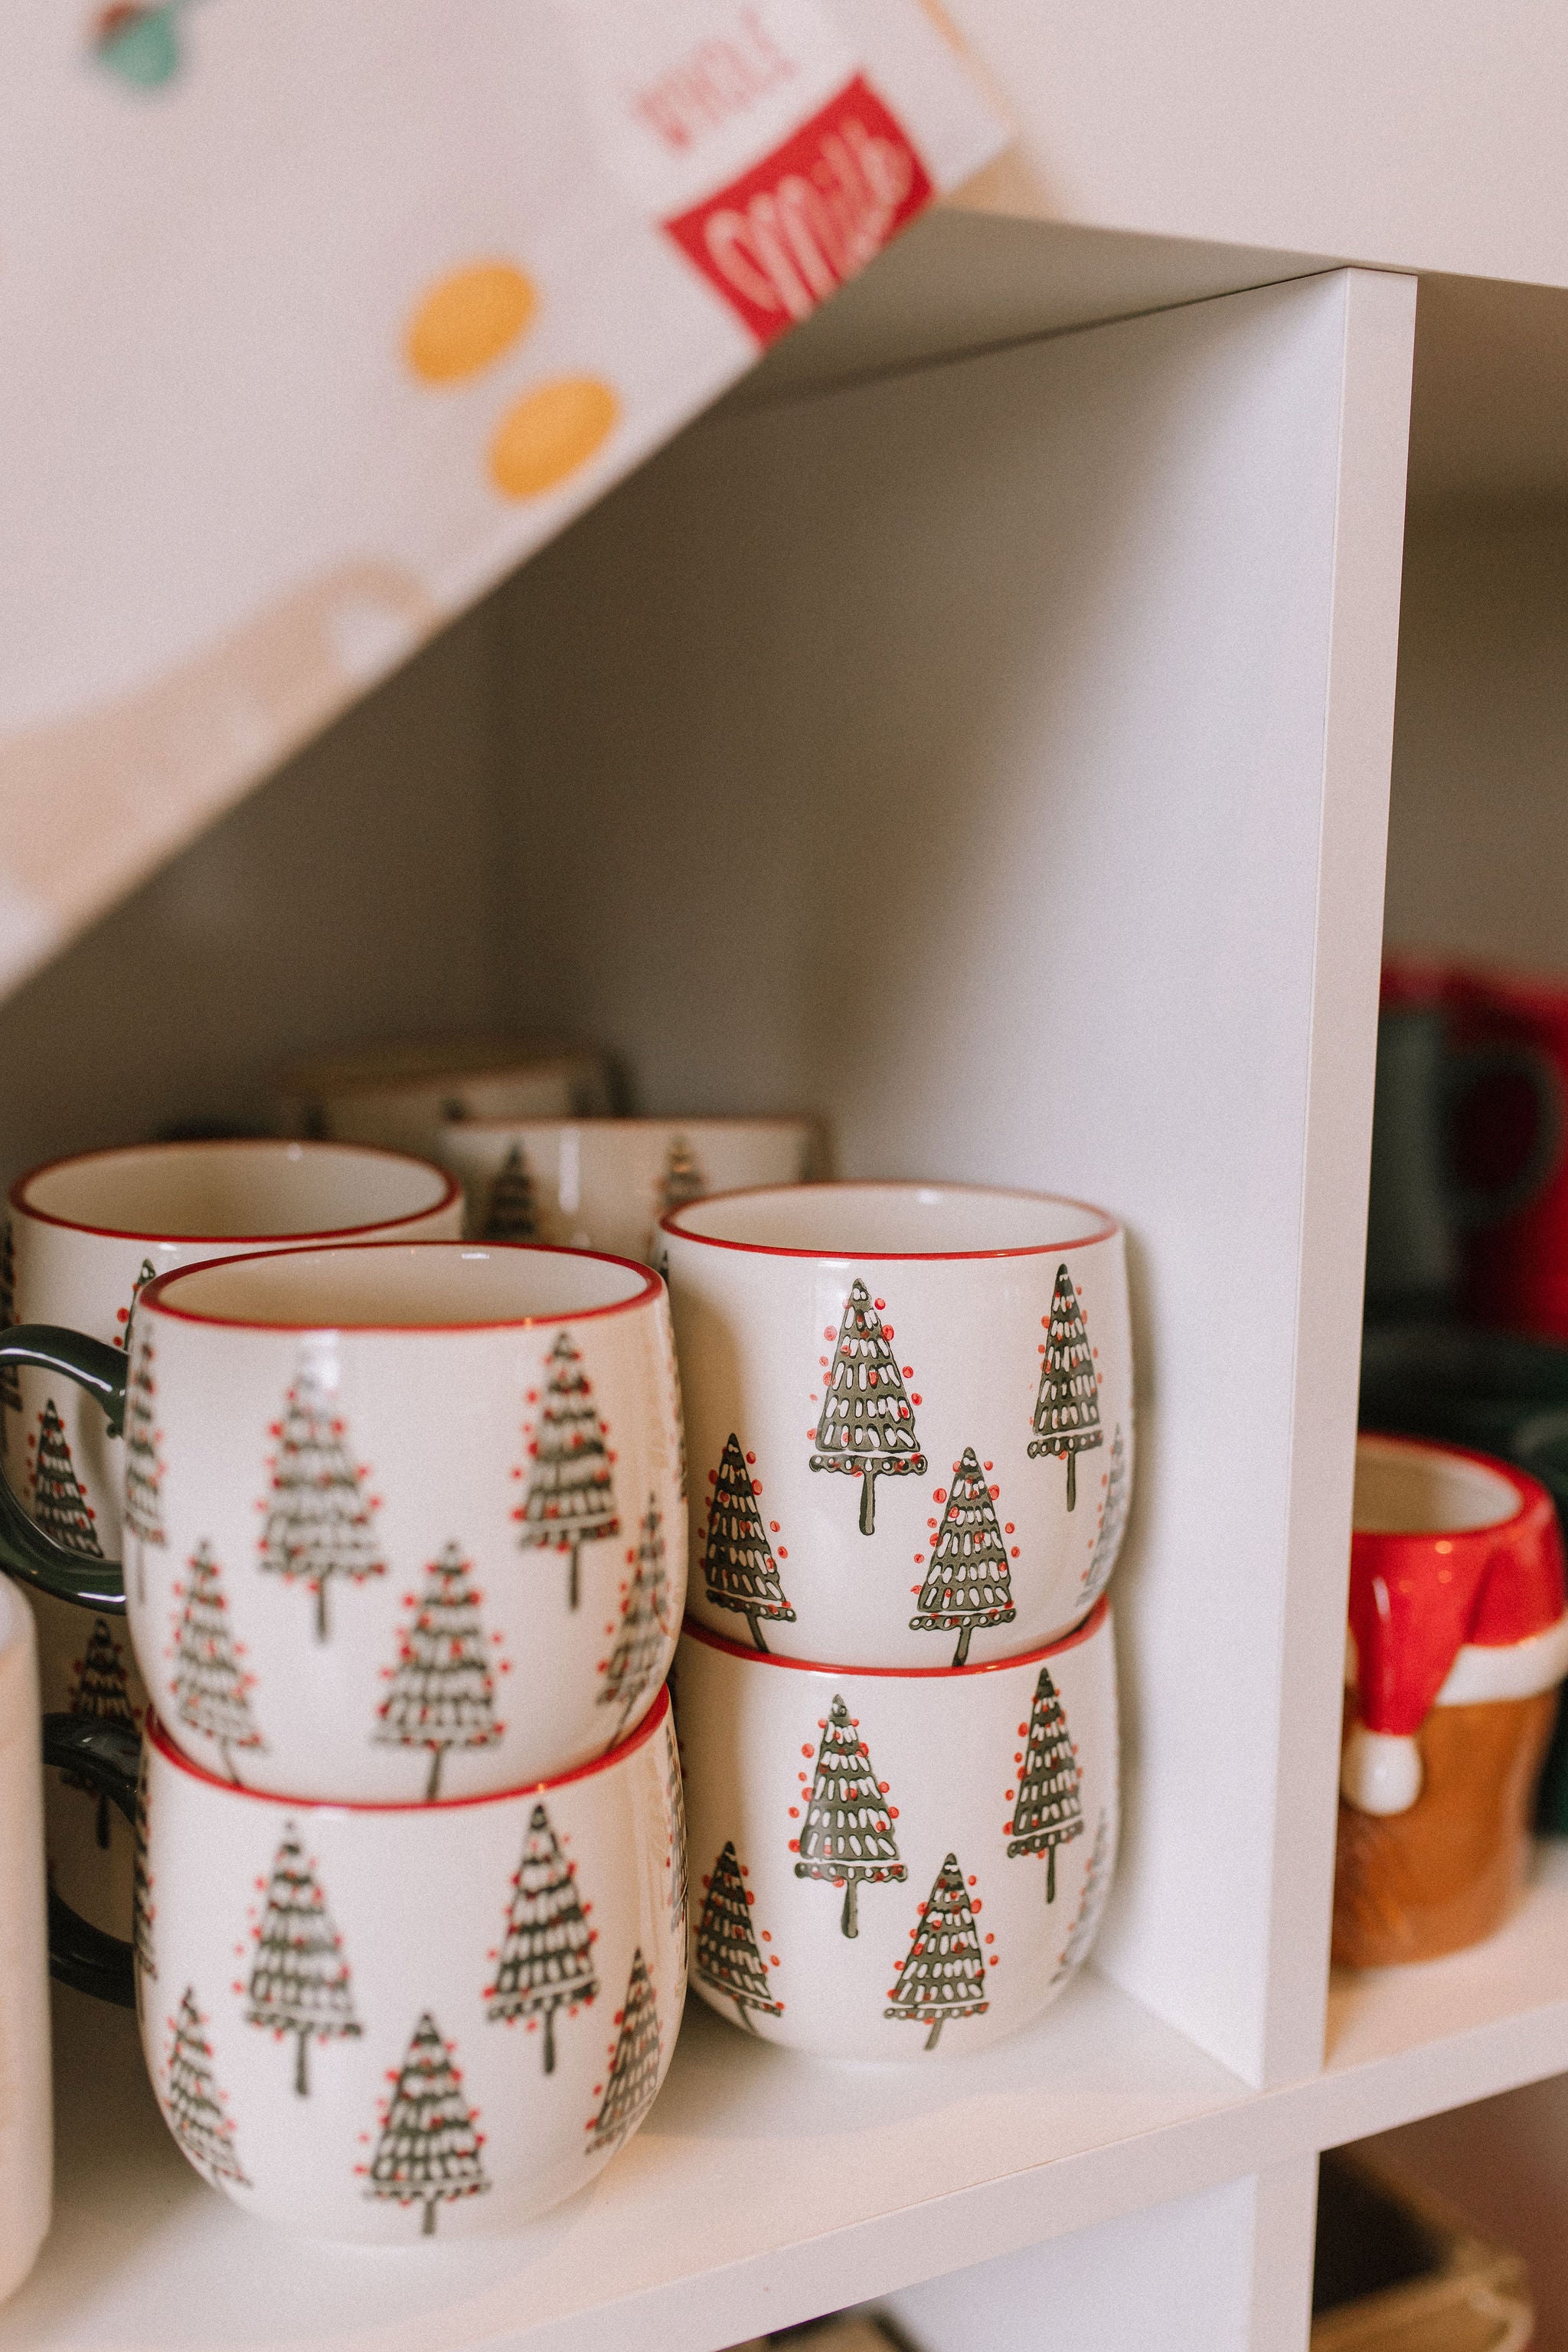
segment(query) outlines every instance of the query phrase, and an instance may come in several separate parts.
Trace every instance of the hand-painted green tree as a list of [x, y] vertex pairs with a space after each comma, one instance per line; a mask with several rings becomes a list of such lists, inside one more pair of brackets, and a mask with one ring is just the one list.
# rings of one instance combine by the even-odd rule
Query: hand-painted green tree
[[420, 2234], [435, 2234], [439, 2204], [486, 2192], [491, 2186], [483, 2170], [478, 2112], [468, 2106], [451, 2046], [444, 2042], [433, 2016], [426, 2011], [419, 2018], [381, 2114], [382, 2127], [374, 2154], [364, 2171], [366, 2198], [424, 2207]]
[[1056, 1850], [1082, 1834], [1081, 1775], [1062, 1705], [1047, 1665], [1041, 1664], [1028, 1724], [1018, 1727], [1027, 1745], [1015, 1759], [1018, 1778], [1014, 1812], [1005, 1828], [1010, 1834], [1007, 1856], [1047, 1853], [1047, 1903], [1056, 1899]]
[[540, 1410], [527, 1446], [531, 1465], [525, 1499], [514, 1515], [522, 1524], [521, 1546], [553, 1548], [569, 1555], [568, 1606], [575, 1610], [580, 1599], [579, 1554], [584, 1542], [608, 1538], [619, 1532], [605, 1429], [600, 1418], [580, 1352], [567, 1331], [562, 1329], [551, 1350]]
[[188, 2158], [212, 2184], [225, 2178], [241, 2186], [250, 2186], [235, 2149], [234, 2129], [215, 2081], [213, 2053], [206, 2020], [202, 2016], [192, 1987], [185, 1988], [176, 2018], [170, 2021], [172, 2039], [167, 2065], [164, 2113], [176, 2139]]
[[942, 1522], [932, 1541], [917, 1615], [910, 1620], [911, 1630], [958, 1630], [959, 1637], [952, 1662], [954, 1667], [964, 1665], [975, 1627], [1005, 1623], [1015, 1620], [1008, 1556], [994, 1505], [994, 1496], [973, 1447], [967, 1448], [954, 1468]]
[[1098, 1380], [1079, 1301], [1065, 1261], [1058, 1267], [1049, 1318], [1043, 1318], [1047, 1332], [1033, 1421], [1036, 1435], [1026, 1449], [1030, 1457], [1058, 1455], [1067, 1462], [1067, 1507], [1070, 1511], [1076, 1507], [1076, 1468], [1078, 1454], [1100, 1447], [1103, 1442], [1098, 1399]]
[[48, 1397], [41, 1412], [34, 1460], [31, 1515], [38, 1528], [58, 1544], [79, 1556], [100, 1559], [103, 1556], [95, 1528], [95, 1515], [78, 1479], [63, 1424], [53, 1398]]
[[727, 1438], [718, 1472], [710, 1474], [710, 1488], [703, 1560], [704, 1581], [709, 1600], [714, 1606], [746, 1616], [755, 1647], [765, 1653], [768, 1646], [762, 1634], [761, 1621], [795, 1622], [795, 1613], [786, 1598], [756, 1498], [760, 1489], [733, 1431]]
[[882, 1322], [883, 1302], [873, 1301], [865, 1283], [857, 1277], [851, 1284], [832, 1359], [825, 1365], [823, 1399], [810, 1469], [840, 1472], [862, 1478], [859, 1528], [868, 1537], [875, 1532], [875, 1482], [879, 1475], [922, 1475], [928, 1465], [919, 1448], [911, 1402], [890, 1343], [892, 1334]]
[[[76, 1680], [71, 1693], [70, 1710], [73, 1714], [136, 1728], [135, 1719], [129, 1700], [126, 1661], [106, 1620], [95, 1615], [83, 1656], [77, 1664]], [[110, 1844], [110, 1798], [95, 1781], [74, 1772], [61, 1771], [62, 1784], [87, 1794], [96, 1804], [96, 1843], [106, 1850]]]
[[1116, 1563], [1125, 1529], [1131, 1496], [1122, 1430], [1119, 1423], [1114, 1432], [1099, 1530], [1081, 1580], [1080, 1599], [1086, 1608], [1098, 1599], [1104, 1588]]
[[531, 1172], [521, 1144], [512, 1144], [490, 1185], [480, 1238], [492, 1242], [524, 1243], [538, 1239], [538, 1209]]
[[886, 2017], [929, 2024], [925, 2050], [935, 2051], [944, 2023], [952, 2019], [984, 2013], [988, 2008], [984, 1958], [970, 1895], [953, 1852], [948, 1853], [921, 1911], [894, 1986], [889, 1990]]
[[157, 1975], [153, 1933], [156, 1912], [149, 1859], [145, 1750], [138, 1783], [133, 1830], [132, 1942], [137, 1969], [136, 1990], [139, 2010], [142, 1996], [142, 1979], [156, 1980]]
[[617, 2028], [605, 2084], [595, 2085], [595, 2095], [601, 2097], [600, 2107], [585, 2126], [589, 2137], [585, 2154], [617, 2146], [639, 2126], [657, 2094], [661, 2047], [654, 1987], [640, 1948], [635, 1950], [623, 2006], [614, 2021]]
[[481, 1595], [472, 1582], [471, 1565], [455, 1542], [428, 1566], [423, 1592], [408, 1596], [409, 1621], [400, 1635], [397, 1660], [383, 1673], [390, 1686], [377, 1711], [375, 1743], [427, 1748], [432, 1756], [424, 1801], [437, 1801], [444, 1757], [450, 1748], [482, 1748], [500, 1740], [507, 1727], [497, 1718], [490, 1649], [480, 1617]]
[[281, 1420], [271, 1428], [278, 1448], [269, 1464], [271, 1486], [261, 1545], [261, 1569], [304, 1584], [316, 1599], [316, 1639], [329, 1638], [329, 1591], [334, 1579], [356, 1583], [385, 1573], [386, 1566], [371, 1523], [371, 1507], [361, 1487], [365, 1470], [353, 1463], [348, 1449], [346, 1425], [312, 1368], [306, 1365], [287, 1392]]
[[1053, 1985], [1071, 1974], [1081, 1963], [1092, 1945], [1110, 1886], [1110, 1847], [1109, 1813], [1101, 1810], [1077, 1908], [1069, 1924], [1066, 1941], [1050, 1981]]
[[657, 1497], [650, 1493], [623, 1600], [622, 1614], [602, 1669], [603, 1679], [595, 1702], [618, 1708], [614, 1740], [625, 1734], [639, 1704], [656, 1683], [671, 1630], [667, 1621], [668, 1591], [665, 1547]]
[[308, 2050], [310, 2042], [359, 2037], [362, 2030], [353, 2008], [348, 1963], [315, 1872], [300, 1843], [295, 1823], [287, 1821], [267, 1887], [263, 1913], [255, 1931], [256, 1952], [247, 1987], [246, 2021], [281, 2038], [292, 2034], [296, 2043], [293, 2091], [300, 2096], [309, 2095]]
[[[694, 1972], [698, 1978], [733, 2002], [741, 2026], [754, 2034], [749, 2011], [782, 2015], [784, 2004], [774, 1997], [750, 1915], [754, 1899], [744, 1885], [745, 1874], [732, 1841], [726, 1842], [705, 1885], [706, 1894], [697, 1932]], [[769, 1955], [773, 1967], [780, 1965], [776, 1957]]]
[[166, 1541], [162, 1515], [162, 1482], [163, 1471], [157, 1416], [154, 1345], [151, 1338], [139, 1339], [132, 1360], [125, 1415], [124, 1526], [138, 1541], [138, 1599], [145, 1601], [145, 1577], [140, 1555], [140, 1546], [163, 1547]]
[[253, 1721], [247, 1695], [254, 1680], [244, 1669], [229, 1630], [220, 1569], [208, 1543], [203, 1540], [189, 1562], [188, 1580], [174, 1588], [182, 1605], [175, 1635], [174, 1698], [179, 1717], [216, 1742], [228, 1776], [238, 1784], [239, 1777], [233, 1759], [233, 1750], [266, 1752], [266, 1744]]
[[490, 2021], [543, 2022], [543, 2073], [555, 2069], [555, 2016], [563, 2008], [572, 2016], [599, 1993], [592, 1954], [595, 1935], [584, 1913], [572, 1864], [565, 1855], [542, 1803], [532, 1808], [521, 1862], [513, 1876], [505, 1932], [492, 1982], [484, 1989]]
[[818, 1721], [823, 1733], [800, 1838], [789, 1842], [800, 1858], [795, 1865], [796, 1877], [827, 1881], [845, 1889], [840, 1931], [849, 1939], [858, 1936], [858, 1895], [860, 1884], [905, 1880], [908, 1873], [900, 1857], [885, 1787], [878, 1782], [858, 1720], [849, 1717], [842, 1696], [834, 1695], [828, 1717]]

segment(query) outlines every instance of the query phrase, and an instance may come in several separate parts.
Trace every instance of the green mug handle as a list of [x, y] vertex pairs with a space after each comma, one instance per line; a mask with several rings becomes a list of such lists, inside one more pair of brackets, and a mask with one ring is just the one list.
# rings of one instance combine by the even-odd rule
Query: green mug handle
[[[126, 1604], [121, 1563], [90, 1559], [55, 1541], [36, 1526], [0, 1471], [0, 1567], [23, 1582], [68, 1603], [105, 1613], [124, 1613]], [[18, 1324], [0, 1334], [0, 1368], [26, 1365], [55, 1372], [78, 1383], [104, 1408], [110, 1436], [121, 1435], [123, 1427], [128, 1371], [127, 1352], [64, 1327]]]
[[[100, 1789], [135, 1827], [141, 1738], [133, 1727], [67, 1713], [50, 1713], [43, 1717], [43, 1756], [45, 1764], [64, 1769]], [[66, 1904], [51, 1886], [48, 1891], [48, 1948], [50, 1975], [78, 1990], [122, 2007], [135, 2007], [134, 1947], [91, 1926]]]

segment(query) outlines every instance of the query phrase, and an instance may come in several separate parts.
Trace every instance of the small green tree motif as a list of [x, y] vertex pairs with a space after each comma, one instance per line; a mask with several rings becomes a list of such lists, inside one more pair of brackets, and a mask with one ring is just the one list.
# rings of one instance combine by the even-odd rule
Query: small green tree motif
[[659, 1186], [655, 1222], [688, 1202], [704, 1196], [709, 1187], [688, 1139], [678, 1135], [671, 1139]]
[[255, 1934], [256, 1954], [248, 1982], [246, 2021], [281, 2038], [292, 2034], [296, 2044], [293, 2088], [297, 2096], [309, 2095], [308, 2051], [310, 2042], [358, 2037], [362, 2030], [354, 2011], [348, 1964], [312, 1864], [306, 1859], [294, 1822], [287, 1821], [266, 1891], [265, 1906]]
[[[124, 1524], [142, 1545], [163, 1546], [166, 1541], [161, 1513], [161, 1488], [163, 1467], [159, 1447], [162, 1433], [157, 1425], [153, 1343], [149, 1337], [139, 1343], [132, 1360], [125, 1419]], [[145, 1580], [140, 1555], [138, 1560], [138, 1598], [145, 1601]]]
[[1014, 1812], [1005, 1827], [1009, 1833], [1008, 1856], [1047, 1853], [1047, 1903], [1054, 1902], [1056, 1890], [1056, 1853], [1058, 1847], [1082, 1835], [1081, 1776], [1064, 1710], [1047, 1665], [1041, 1665], [1028, 1724], [1018, 1726], [1027, 1748], [1014, 1758], [1019, 1774]]
[[1005, 1623], [1015, 1620], [1008, 1559], [994, 1507], [994, 1490], [988, 1486], [973, 1448], [967, 1448], [954, 1467], [942, 1523], [932, 1542], [917, 1615], [910, 1620], [911, 1630], [958, 1630], [959, 1637], [952, 1663], [955, 1667], [964, 1665], [975, 1627]]
[[1036, 1436], [1027, 1448], [1030, 1458], [1059, 1454], [1067, 1463], [1067, 1507], [1070, 1511], [1076, 1507], [1076, 1465], [1078, 1454], [1103, 1444], [1098, 1398], [1098, 1381], [1080, 1305], [1065, 1261], [1057, 1270], [1050, 1315], [1044, 1319], [1047, 1333], [1033, 1422]]
[[590, 2136], [585, 2153], [592, 2155], [605, 2147], [616, 2147], [639, 2126], [657, 2094], [661, 2049], [655, 1990], [640, 1948], [635, 1950], [624, 2004], [613, 2021], [617, 2028], [605, 2084], [594, 2085], [594, 2095], [602, 2097], [599, 2110], [584, 2127]]
[[762, 1634], [761, 1621], [795, 1622], [795, 1612], [787, 1601], [756, 1499], [761, 1490], [733, 1431], [727, 1438], [717, 1473], [709, 1473], [710, 1496], [703, 1562], [704, 1580], [709, 1600], [716, 1607], [745, 1615], [755, 1646], [766, 1654], [769, 1648]]
[[947, 1853], [915, 1926], [894, 1987], [889, 1990], [886, 2017], [929, 2024], [924, 2049], [935, 2051], [943, 2025], [951, 2019], [984, 2013], [989, 2005], [985, 1993], [985, 1963], [973, 1915], [979, 1900], [973, 1905], [954, 1853]]
[[899, 1855], [885, 1785], [878, 1783], [858, 1719], [849, 1717], [842, 1696], [834, 1695], [828, 1717], [818, 1721], [823, 1733], [802, 1832], [790, 1847], [801, 1857], [795, 1865], [796, 1877], [826, 1881], [846, 1889], [840, 1924], [845, 1937], [858, 1937], [858, 1895], [860, 1884], [904, 1881], [908, 1873]]
[[424, 1801], [437, 1801], [444, 1756], [450, 1748], [481, 1748], [500, 1740], [507, 1726], [497, 1718], [489, 1650], [480, 1617], [482, 1596], [471, 1581], [471, 1565], [457, 1544], [449, 1544], [427, 1569], [424, 1592], [407, 1599], [411, 1620], [400, 1636], [397, 1661], [383, 1674], [391, 1685], [378, 1709], [377, 1743], [426, 1748], [432, 1756]]
[[666, 1720], [664, 1780], [669, 1843], [670, 1897], [672, 1929], [678, 1948], [684, 1948], [689, 1925], [689, 1875], [687, 1833], [679, 1757], [671, 1717]]
[[1126, 1466], [1126, 1451], [1121, 1423], [1114, 1430], [1106, 1488], [1098, 1534], [1081, 1580], [1080, 1596], [1086, 1605], [1099, 1598], [1116, 1563], [1127, 1521], [1130, 1500], [1130, 1485]]
[[[130, 1703], [125, 1658], [106, 1620], [95, 1615], [83, 1657], [75, 1662], [76, 1677], [71, 1695], [70, 1711], [76, 1715], [135, 1728], [137, 1721]], [[61, 1771], [61, 1784], [86, 1794], [96, 1803], [96, 1843], [102, 1850], [110, 1844], [110, 1798], [96, 1783], [78, 1772]]]
[[187, 1986], [182, 1997], [177, 2017], [168, 2021], [172, 2039], [167, 2063], [164, 2113], [174, 2134], [189, 2160], [213, 2185], [224, 2179], [244, 2187], [251, 2186], [240, 2165], [234, 2144], [234, 2128], [214, 2079], [214, 2061], [207, 2023], [197, 2005], [193, 1987]]
[[[740, 1864], [733, 1842], [727, 1840], [704, 1885], [706, 1893], [696, 1937], [695, 1975], [733, 2003], [742, 2028], [755, 2034], [749, 2011], [778, 2015], [783, 2013], [784, 2003], [771, 1997], [770, 1981], [750, 1916], [755, 1899], [742, 1883], [747, 1874]], [[779, 1960], [769, 1955], [775, 1969]]]
[[480, 1239], [502, 1243], [527, 1243], [538, 1239], [538, 1210], [531, 1172], [521, 1144], [512, 1144], [490, 1185]]
[[[0, 1329], [8, 1329], [16, 1324], [16, 1270], [14, 1232], [11, 1219], [6, 1218], [0, 1242]], [[21, 1411], [23, 1403], [17, 1367], [8, 1363], [0, 1367], [0, 1449], [4, 1448], [8, 1433], [7, 1412]]]
[[810, 1467], [815, 1471], [837, 1471], [862, 1478], [859, 1532], [869, 1537], [875, 1531], [875, 1482], [879, 1475], [922, 1475], [928, 1465], [918, 1445], [912, 1405], [890, 1344], [892, 1332], [882, 1321], [883, 1301], [873, 1301], [865, 1283], [857, 1277], [851, 1285], [831, 1362], [825, 1360], [823, 1401]]
[[229, 1631], [220, 1569], [205, 1539], [190, 1559], [188, 1580], [174, 1585], [174, 1596], [182, 1604], [175, 1632], [174, 1690], [179, 1717], [216, 1742], [229, 1778], [240, 1784], [232, 1750], [266, 1752], [265, 1743], [252, 1719], [247, 1695], [255, 1679], [243, 1669]]
[[543, 2021], [543, 2073], [554, 2072], [556, 2054], [554, 2032], [556, 2012], [563, 2008], [573, 2016], [599, 1992], [591, 1950], [596, 1938], [580, 1898], [573, 1865], [564, 1853], [542, 1802], [532, 1809], [520, 1865], [513, 1876], [505, 1933], [493, 1981], [484, 1989], [491, 2021]]
[[420, 2234], [435, 2234], [439, 2204], [488, 2191], [490, 2185], [483, 2171], [478, 2112], [468, 2106], [451, 2045], [445, 2043], [428, 2010], [419, 2017], [392, 2090], [382, 2109], [380, 2137], [369, 2168], [360, 2168], [368, 2179], [366, 2198], [424, 2206]]
[[33, 1468], [32, 1517], [41, 1530], [68, 1549], [82, 1557], [100, 1559], [103, 1556], [95, 1528], [95, 1515], [78, 1479], [64, 1428], [53, 1398], [48, 1397], [41, 1412]]
[[658, 1678], [670, 1633], [666, 1616], [668, 1595], [666, 1553], [657, 1497], [650, 1493], [635, 1554], [631, 1554], [632, 1574], [624, 1592], [622, 1613], [607, 1659], [602, 1664], [603, 1683], [596, 1696], [598, 1704], [615, 1706], [619, 1711], [614, 1740], [623, 1737], [641, 1700]]
[[580, 1352], [564, 1328], [559, 1332], [549, 1357], [542, 1406], [526, 1449], [532, 1465], [525, 1498], [513, 1516], [522, 1523], [521, 1547], [547, 1546], [569, 1554], [569, 1607], [576, 1609], [580, 1599], [579, 1554], [583, 1542], [606, 1538], [619, 1533], [605, 1430], [595, 1404]]
[[153, 1895], [153, 1879], [149, 1865], [147, 1795], [147, 1777], [144, 1759], [139, 1775], [133, 1832], [132, 1941], [138, 1972], [137, 1992], [140, 2002], [142, 1977], [154, 1981], [158, 1977], [152, 1933], [157, 1908]]
[[315, 1598], [315, 1638], [329, 1638], [329, 1589], [334, 1578], [358, 1582], [384, 1573], [386, 1567], [371, 1524], [371, 1508], [361, 1489], [365, 1468], [354, 1464], [347, 1449], [345, 1422], [337, 1412], [312, 1368], [305, 1366], [287, 1392], [280, 1421], [271, 1426], [278, 1451], [269, 1460], [270, 1489], [261, 1507], [268, 1512], [259, 1550], [262, 1570], [304, 1584]]
[[143, 1257], [134, 1282], [128, 1305], [116, 1310], [117, 1331], [113, 1336], [112, 1344], [128, 1351], [131, 1348], [135, 1313], [142, 1293], [149, 1282], [155, 1278], [156, 1269], [150, 1259]]
[[1069, 1926], [1067, 1939], [1050, 1982], [1054, 1985], [1070, 1975], [1081, 1963], [1095, 1939], [1110, 1888], [1110, 1845], [1109, 1815], [1103, 1809], [1100, 1815], [1078, 1906]]

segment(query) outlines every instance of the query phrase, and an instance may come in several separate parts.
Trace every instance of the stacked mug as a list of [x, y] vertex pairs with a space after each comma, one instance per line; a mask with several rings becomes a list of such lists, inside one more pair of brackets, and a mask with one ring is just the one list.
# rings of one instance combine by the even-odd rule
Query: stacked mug
[[458, 1186], [426, 1162], [361, 1147], [313, 1142], [172, 1145], [64, 1163], [24, 1180], [12, 1195], [16, 1325], [0, 1342], [0, 1380], [14, 1381], [6, 1473], [30, 1506], [0, 1493], [5, 1565], [91, 1632], [46, 1725], [46, 1758], [79, 1787], [78, 1884], [97, 1844], [99, 1797], [125, 1816], [134, 1864], [123, 1943], [88, 1918], [62, 1849], [50, 1900], [55, 1972], [138, 2008], [145, 2059], [165, 2119], [192, 2164], [245, 2208], [315, 2236], [388, 2242], [513, 2224], [583, 2186], [643, 2120], [671, 2055], [686, 1980], [686, 1887], [679, 1780], [664, 1679], [681, 1615], [686, 1537], [674, 1360], [665, 1286], [646, 1265], [582, 1250], [465, 1244]]
[[661, 1220], [693, 1482], [688, 1614], [674, 1681], [693, 1871], [690, 1973], [702, 1998], [746, 2032], [816, 2054], [873, 2060], [978, 2051], [1041, 2012], [1087, 1955], [1114, 1868], [1118, 1811], [1116, 1698], [1108, 1583], [1126, 1527], [1132, 1467], [1132, 1381], [1123, 1234], [1115, 1218], [1075, 1202], [1016, 1192], [900, 1183], [807, 1185], [737, 1192], [677, 1207]]

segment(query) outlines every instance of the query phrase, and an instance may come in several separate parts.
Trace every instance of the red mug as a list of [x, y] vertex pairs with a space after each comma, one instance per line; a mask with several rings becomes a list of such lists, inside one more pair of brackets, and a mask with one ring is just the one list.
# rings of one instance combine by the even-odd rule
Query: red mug
[[1478, 1940], [1501, 1922], [1523, 1882], [1533, 1790], [1556, 1713], [1556, 1687], [1568, 1667], [1568, 1608], [1563, 1541], [1551, 1494], [1531, 1475], [1488, 1455], [1411, 1439], [1364, 1435], [1358, 1441], [1346, 1670], [1347, 1694], [1334, 1913], [1334, 1958], [1359, 1967], [1428, 1958]]
[[1466, 1318], [1561, 1340], [1568, 1338], [1568, 981], [1462, 969], [1450, 973], [1444, 994], [1450, 1036], [1468, 1074], [1450, 1097], [1449, 1143], [1458, 1189], [1480, 1208], [1467, 1220], [1461, 1306]]

